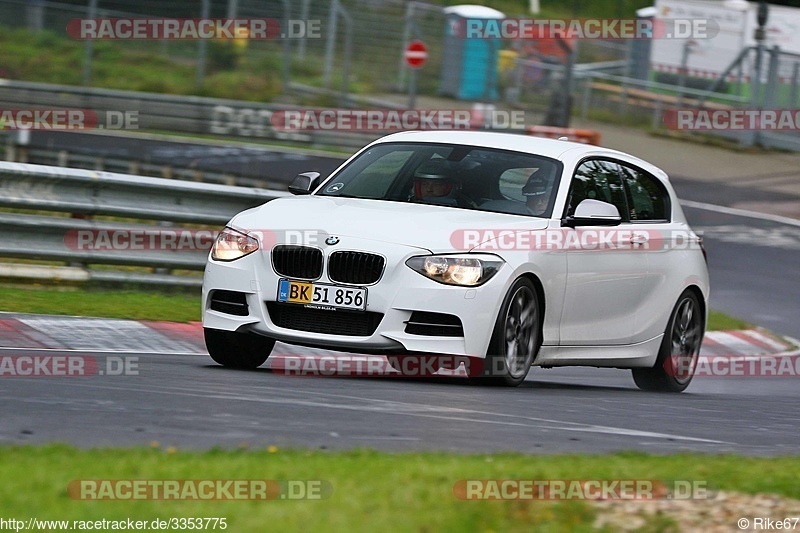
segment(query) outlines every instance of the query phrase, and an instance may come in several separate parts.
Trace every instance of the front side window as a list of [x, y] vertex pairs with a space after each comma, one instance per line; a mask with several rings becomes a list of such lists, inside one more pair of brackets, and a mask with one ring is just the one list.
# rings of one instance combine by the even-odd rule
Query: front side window
[[382, 200], [425, 204], [527, 216], [546, 217], [551, 214], [553, 201], [563, 166], [559, 161], [538, 155], [472, 146], [423, 143], [386, 143], [377, 145], [363, 152], [321, 187], [318, 195]]
[[573, 216], [578, 205], [585, 199], [593, 199], [612, 204], [616, 207], [623, 221], [627, 220], [627, 206], [624, 189], [619, 173], [617, 163], [605, 160], [589, 160], [583, 162], [577, 169], [571, 183], [570, 192], [570, 199], [566, 215]]

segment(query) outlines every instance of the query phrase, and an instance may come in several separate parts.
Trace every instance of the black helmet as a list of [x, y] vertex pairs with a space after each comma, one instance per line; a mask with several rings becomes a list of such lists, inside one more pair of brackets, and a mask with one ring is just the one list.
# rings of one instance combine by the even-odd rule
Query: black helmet
[[417, 198], [422, 198], [422, 180], [432, 180], [439, 181], [445, 184], [445, 189], [444, 194], [449, 195], [452, 191], [456, 182], [454, 175], [454, 170], [449, 162], [443, 159], [433, 159], [425, 162], [418, 167], [414, 175], [414, 188]]
[[522, 194], [527, 197], [534, 197], [544, 195], [547, 193], [549, 186], [549, 182], [544, 178], [532, 175], [529, 179], [527, 184], [522, 189]]

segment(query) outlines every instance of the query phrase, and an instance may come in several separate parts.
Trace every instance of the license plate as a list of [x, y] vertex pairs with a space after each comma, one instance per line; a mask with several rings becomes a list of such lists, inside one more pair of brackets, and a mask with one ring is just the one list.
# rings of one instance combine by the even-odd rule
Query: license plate
[[303, 304], [307, 307], [332, 310], [339, 309], [362, 311], [366, 310], [367, 296], [367, 288], [348, 287], [319, 283], [294, 281], [282, 278], [279, 282], [278, 291], [278, 301], [288, 303]]

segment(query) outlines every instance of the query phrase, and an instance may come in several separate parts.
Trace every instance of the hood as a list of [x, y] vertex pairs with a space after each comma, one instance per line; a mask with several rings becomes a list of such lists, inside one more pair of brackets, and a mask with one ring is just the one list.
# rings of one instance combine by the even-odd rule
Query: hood
[[240, 213], [229, 224], [236, 229], [249, 231], [274, 232], [277, 242], [286, 242], [280, 235], [313, 235], [349, 237], [396, 244], [428, 250], [434, 253], [469, 250], [483, 242], [498, 230], [525, 231], [546, 229], [549, 220], [543, 219], [430, 205], [374, 200], [309, 195], [275, 199], [257, 208]]

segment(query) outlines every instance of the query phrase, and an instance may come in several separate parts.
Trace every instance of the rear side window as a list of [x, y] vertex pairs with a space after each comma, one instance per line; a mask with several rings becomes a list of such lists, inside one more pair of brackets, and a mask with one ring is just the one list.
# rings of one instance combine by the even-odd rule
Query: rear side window
[[566, 216], [573, 216], [576, 208], [582, 200], [589, 199], [598, 200], [612, 204], [617, 208], [623, 220], [627, 220], [627, 205], [623, 186], [617, 164], [611, 161], [601, 160], [589, 160], [584, 162], [578, 167], [572, 180], [570, 192], [570, 200]]
[[669, 221], [669, 198], [665, 189], [655, 177], [645, 172], [621, 163], [620, 169], [629, 194], [630, 216], [630, 221]]
[[531, 176], [538, 172], [539, 168], [512, 168], [503, 172], [499, 179], [498, 186], [501, 193], [506, 199], [515, 200], [523, 203], [526, 199], [521, 192]]

